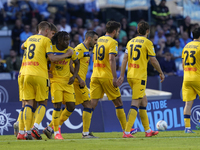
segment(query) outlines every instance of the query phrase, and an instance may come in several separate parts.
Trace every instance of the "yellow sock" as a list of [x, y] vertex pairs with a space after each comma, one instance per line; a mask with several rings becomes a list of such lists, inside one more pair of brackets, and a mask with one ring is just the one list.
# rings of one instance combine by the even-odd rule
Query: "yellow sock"
[[44, 105], [39, 105], [37, 109], [36, 108], [35, 117], [35, 122], [33, 123], [37, 123], [39, 125], [43, 119], [46, 112], [46, 106]]
[[64, 122], [65, 121], [67, 120], [72, 113], [72, 112], [69, 111], [65, 108], [62, 112], [60, 118], [60, 122], [59, 124], [61, 127]]
[[126, 124], [125, 132], [130, 132], [133, 125], [137, 116], [138, 111], [137, 113], [138, 109], [136, 106], [131, 106], [131, 109], [129, 110], [128, 119], [127, 117], [128, 122]]
[[89, 132], [90, 125], [91, 121], [92, 113], [92, 109], [88, 108], [84, 108], [83, 111], [82, 119], [83, 121], [83, 132]]
[[19, 131], [24, 131], [24, 125], [23, 116], [23, 112], [24, 108], [22, 108], [20, 112], [18, 117], [19, 121]]
[[149, 125], [149, 121], [146, 109], [146, 107], [140, 107], [139, 109], [139, 113], [143, 126], [145, 131], [149, 130], [150, 129]]
[[54, 108], [52, 115], [52, 120], [54, 128], [54, 132], [58, 131], [60, 119], [61, 112], [60, 109], [56, 109]]
[[26, 131], [30, 131], [32, 119], [32, 106], [28, 105], [26, 105], [23, 112], [24, 123]]
[[33, 127], [35, 120], [35, 112], [33, 112], [32, 117], [31, 129]]
[[[52, 128], [53, 126], [53, 119], [49, 124], [48, 126]], [[60, 116], [62, 113], [63, 109], [60, 109]], [[65, 108], [64, 107], [64, 109], [65, 109]], [[52, 116], [53, 118], [53, 115]]]
[[123, 131], [124, 129], [125, 131], [126, 123], [126, 116], [124, 111], [123, 106], [118, 106], [120, 107], [116, 107], [116, 114], [119, 121], [121, 125]]
[[190, 120], [190, 115], [184, 115], [185, 128], [190, 128], [191, 127]]

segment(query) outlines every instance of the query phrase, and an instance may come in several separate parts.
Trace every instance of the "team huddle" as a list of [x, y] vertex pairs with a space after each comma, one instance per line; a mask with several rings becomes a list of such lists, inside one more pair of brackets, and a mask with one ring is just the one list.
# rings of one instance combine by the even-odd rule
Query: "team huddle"
[[[123, 138], [133, 138], [137, 130], [132, 128], [138, 112], [145, 130], [145, 136], [150, 137], [158, 134], [158, 131], [152, 131], [149, 126], [149, 122], [146, 107], [148, 102], [145, 93], [147, 78], [147, 64], [149, 60], [159, 74], [162, 83], [165, 77], [156, 58], [153, 43], [147, 39], [150, 32], [148, 23], [141, 21], [138, 25], [137, 30], [140, 35], [128, 41], [122, 64], [120, 77], [117, 80], [115, 55], [116, 56], [118, 52], [118, 43], [115, 39], [118, 37], [120, 29], [120, 23], [113, 21], [109, 21], [106, 25], [106, 35], [99, 37], [97, 33], [93, 31], [87, 31], [85, 35], [85, 40], [74, 48], [69, 46], [70, 37], [68, 33], [63, 31], [58, 32], [56, 26], [43, 20], [38, 26], [38, 34], [30, 37], [20, 46], [24, 50], [24, 54], [18, 79], [20, 98], [22, 102], [22, 107], [18, 119], [19, 125], [13, 129], [19, 128], [19, 133], [16, 133], [17, 139], [22, 140], [42, 139], [38, 129], [41, 122], [46, 112], [47, 101], [50, 88], [51, 98], [54, 109], [52, 115], [52, 122], [42, 131], [50, 140], [54, 131], [54, 139], [63, 139], [60, 129], [62, 125], [70, 116], [74, 110], [76, 105], [82, 104], [84, 108], [82, 117], [83, 123], [83, 127], [82, 138], [98, 138], [89, 132], [90, 125], [93, 112], [98, 103], [99, 99], [103, 98], [105, 92], [108, 99], [112, 101], [116, 109], [116, 115], [121, 125], [123, 133]], [[124, 110], [119, 87], [123, 82], [127, 62], [128, 64], [127, 80], [133, 91], [131, 106], [127, 118]], [[93, 48], [93, 71], [90, 84], [90, 92], [85, 83], [90, 57], [89, 48]], [[65, 108], [61, 109], [63, 103]]]

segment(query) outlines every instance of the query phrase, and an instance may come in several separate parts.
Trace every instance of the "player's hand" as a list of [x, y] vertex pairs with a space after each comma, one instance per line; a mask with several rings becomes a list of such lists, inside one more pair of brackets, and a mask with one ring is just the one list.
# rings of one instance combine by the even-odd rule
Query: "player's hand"
[[163, 74], [159, 74], [161, 81], [160, 82], [162, 83], [164, 81], [165, 77], [166, 76], [162, 73]]
[[117, 84], [117, 78], [114, 78], [113, 81], [113, 85], [116, 89], [118, 87]]
[[79, 79], [79, 84], [81, 88], [85, 87], [86, 84], [85, 83], [82, 79]]
[[48, 70], [48, 74], [49, 78], [53, 78], [53, 75], [51, 70]]
[[75, 77], [73, 75], [69, 80], [68, 84], [70, 85], [74, 83]]
[[121, 86], [124, 80], [124, 77], [120, 76], [117, 80], [117, 85], [120, 86]]

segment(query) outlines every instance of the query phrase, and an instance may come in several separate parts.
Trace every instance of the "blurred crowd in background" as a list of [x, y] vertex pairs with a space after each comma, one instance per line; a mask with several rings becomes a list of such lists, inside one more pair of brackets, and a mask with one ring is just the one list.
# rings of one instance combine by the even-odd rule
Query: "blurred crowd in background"
[[[118, 49], [118, 55], [116, 58], [117, 66], [117, 70], [119, 73], [122, 62], [127, 42], [138, 35], [137, 30], [137, 25], [139, 21], [143, 20], [150, 23], [150, 32], [149, 39], [153, 42], [155, 50], [156, 56], [164, 72], [167, 76], [174, 75], [182, 76], [182, 61], [181, 57], [183, 48], [188, 42], [192, 41], [192, 30], [200, 25], [198, 24], [192, 24], [189, 16], [182, 18], [178, 21], [171, 16], [165, 0], [161, 0], [157, 6], [154, 0], [151, 0], [151, 20], [149, 21], [147, 15], [147, 11], [137, 11], [133, 12], [130, 20], [128, 20], [126, 14], [119, 16], [111, 10], [109, 14], [106, 9], [100, 9], [96, 6], [95, 1], [86, 4], [74, 5], [67, 2], [63, 5], [56, 4], [52, 4], [42, 1], [35, 2], [31, 1], [12, 1], [9, 6], [7, 0], [0, 0], [0, 20], [1, 30], [12, 30], [11, 36], [12, 40], [12, 45], [10, 51], [10, 56], [5, 56], [0, 50], [0, 72], [18, 72], [20, 68], [23, 52], [20, 48], [21, 44], [29, 37], [32, 35], [37, 34], [36, 27], [39, 22], [45, 20], [56, 25], [59, 31], [65, 31], [69, 32], [71, 37], [70, 46], [74, 48], [80, 43], [84, 41], [84, 36], [87, 30], [93, 30], [97, 32], [99, 36], [105, 35], [105, 30], [106, 22], [110, 20], [120, 21], [121, 25], [121, 30], [117, 40], [119, 44]], [[158, 74], [150, 63], [148, 65], [148, 76], [156, 76]], [[92, 72], [93, 68], [92, 60], [90, 58], [89, 74]], [[92, 48], [91, 49], [91, 58], [92, 58]]]

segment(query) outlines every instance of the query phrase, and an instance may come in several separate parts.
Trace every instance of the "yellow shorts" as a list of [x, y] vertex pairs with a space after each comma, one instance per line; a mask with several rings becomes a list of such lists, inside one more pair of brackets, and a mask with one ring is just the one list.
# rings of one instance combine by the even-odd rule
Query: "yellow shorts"
[[132, 90], [132, 99], [142, 99], [146, 94], [145, 95], [146, 84], [146, 80], [136, 79], [131, 78], [127, 78], [127, 80]]
[[113, 85], [113, 81], [112, 79], [102, 78], [91, 78], [90, 87], [90, 93], [91, 99], [98, 99], [103, 98], [104, 93], [106, 93], [107, 96], [109, 100], [114, 100], [121, 96], [120, 90], [118, 86], [116, 89]]
[[49, 90], [49, 86], [48, 79], [42, 77], [29, 75], [25, 75], [24, 78], [24, 82], [23, 99], [26, 100], [30, 100], [35, 99], [35, 101], [43, 101], [47, 99], [48, 99]]
[[66, 83], [58, 83], [54, 82], [52, 83], [51, 84], [51, 95], [52, 103], [56, 103], [63, 102], [63, 103], [70, 102], [75, 102], [75, 95], [73, 83], [72, 85], [70, 85]]
[[200, 95], [200, 81], [184, 81], [182, 85], [182, 93], [183, 101], [192, 101], [192, 100], [196, 99], [197, 94]]
[[18, 76], [18, 80], [19, 94], [19, 101], [22, 101], [23, 97], [22, 99], [23, 95], [23, 87], [24, 79], [24, 75], [20, 75]]
[[78, 105], [81, 104], [85, 101], [86, 101], [90, 100], [90, 96], [89, 91], [86, 85], [85, 87], [81, 89], [79, 86], [79, 83], [75, 82], [74, 82], [73, 86], [74, 84], [74, 88], [76, 99], [76, 103], [74, 104]]

